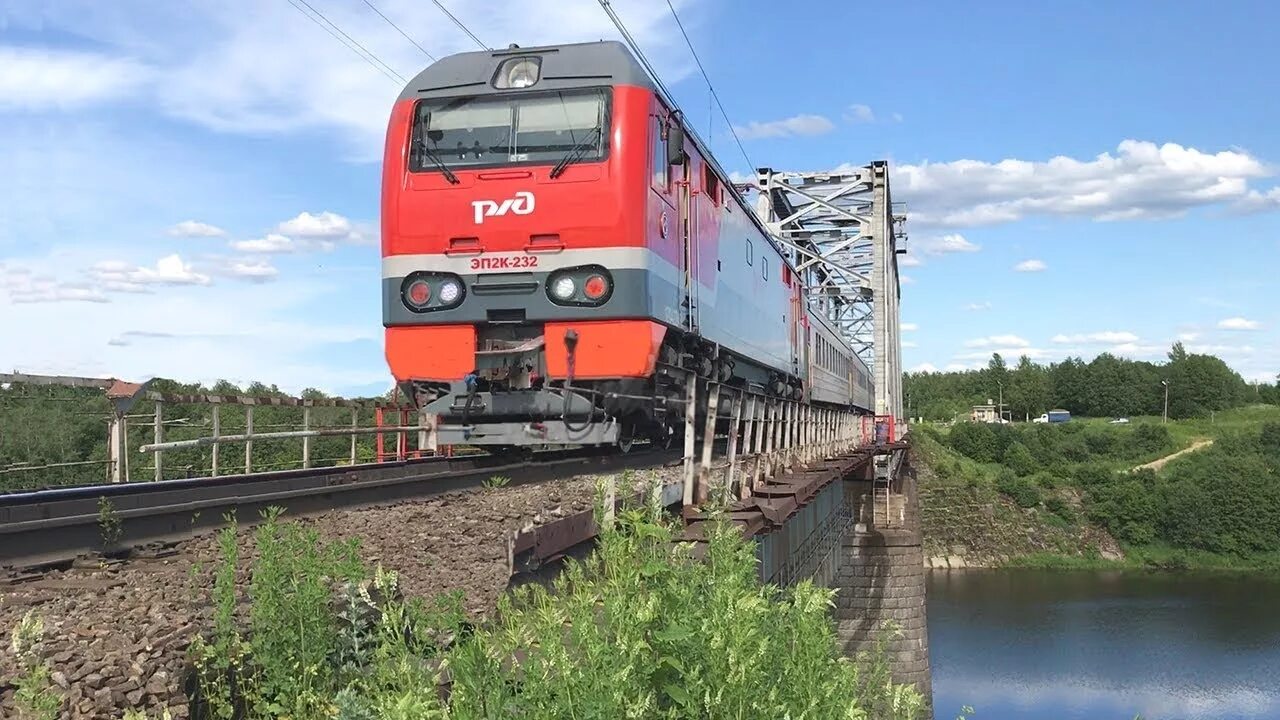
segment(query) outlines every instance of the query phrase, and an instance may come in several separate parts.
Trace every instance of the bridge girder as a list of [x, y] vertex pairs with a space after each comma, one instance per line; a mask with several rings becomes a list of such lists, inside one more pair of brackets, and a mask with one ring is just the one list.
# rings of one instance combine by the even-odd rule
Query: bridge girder
[[875, 383], [875, 413], [902, 418], [901, 381], [902, 377], [899, 305], [901, 292], [897, 254], [905, 252], [905, 215], [895, 213], [890, 192], [887, 162], [878, 161], [862, 167], [840, 172], [778, 172], [768, 168], [759, 168], [753, 188], [759, 193], [755, 208], [775, 241], [795, 266], [809, 306], [829, 321], [871, 370]]

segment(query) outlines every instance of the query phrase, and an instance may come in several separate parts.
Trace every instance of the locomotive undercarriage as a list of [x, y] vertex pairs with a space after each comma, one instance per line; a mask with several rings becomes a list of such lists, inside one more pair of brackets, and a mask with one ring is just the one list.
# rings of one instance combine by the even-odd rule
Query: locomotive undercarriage
[[[538, 325], [489, 325], [480, 329], [475, 371], [461, 381], [451, 383], [414, 381], [403, 388], [427, 414], [436, 416], [435, 436], [437, 445], [473, 445], [499, 452], [513, 452], [533, 446], [572, 445], [608, 445], [628, 452], [638, 438], [666, 448], [683, 434], [688, 375], [696, 375], [698, 397], [705, 397], [706, 383], [714, 382], [792, 401], [804, 397], [800, 380], [729, 353], [693, 334], [669, 329], [656, 362], [654, 374], [647, 378], [623, 378], [603, 380], [547, 379], [544, 338]], [[571, 368], [577, 339], [572, 331], [565, 337]], [[696, 426], [702, 429], [707, 408], [696, 406]], [[732, 411], [726, 394], [717, 414], [726, 415]]]

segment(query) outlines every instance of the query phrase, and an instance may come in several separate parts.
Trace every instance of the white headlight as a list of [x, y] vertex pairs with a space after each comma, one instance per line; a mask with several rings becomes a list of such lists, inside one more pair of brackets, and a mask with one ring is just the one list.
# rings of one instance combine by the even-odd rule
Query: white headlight
[[573, 296], [576, 290], [576, 285], [572, 277], [564, 276], [555, 281], [551, 289], [552, 294], [556, 299], [563, 300], [568, 300]]
[[522, 59], [512, 64], [508, 71], [507, 78], [509, 87], [514, 88], [521, 88], [528, 87], [536, 83], [538, 79], [539, 69], [537, 62], [527, 59]]
[[447, 280], [439, 287], [439, 298], [442, 304], [449, 305], [455, 302], [458, 298], [461, 292], [461, 286], [455, 281], [451, 280]]

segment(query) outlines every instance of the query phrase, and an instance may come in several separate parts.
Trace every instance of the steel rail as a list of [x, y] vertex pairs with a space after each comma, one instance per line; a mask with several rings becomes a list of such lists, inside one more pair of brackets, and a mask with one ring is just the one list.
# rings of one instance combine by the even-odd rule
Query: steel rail
[[582, 474], [600, 474], [661, 465], [677, 459], [677, 453], [643, 449], [624, 455], [592, 448], [545, 453], [535, 462], [514, 462], [497, 456], [446, 458], [200, 479], [81, 487], [0, 496], [0, 567], [29, 567], [55, 565], [95, 552], [122, 557], [141, 545], [176, 541], [223, 526], [231, 512], [242, 525], [253, 525], [268, 508], [280, 506], [288, 516], [313, 515], [337, 509], [373, 506], [480, 487], [495, 474], [509, 477], [511, 485], [535, 483]]

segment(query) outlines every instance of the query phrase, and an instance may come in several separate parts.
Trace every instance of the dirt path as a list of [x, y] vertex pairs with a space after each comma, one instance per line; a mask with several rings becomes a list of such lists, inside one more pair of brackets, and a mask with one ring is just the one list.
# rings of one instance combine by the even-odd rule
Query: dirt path
[[1133, 468], [1134, 470], [1147, 469], [1158, 471], [1164, 467], [1168, 462], [1180, 456], [1196, 451], [1213, 444], [1213, 439], [1195, 439], [1189, 447], [1145, 464], [1140, 465]]

